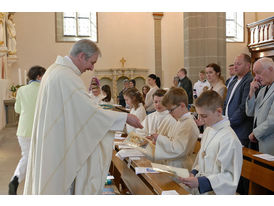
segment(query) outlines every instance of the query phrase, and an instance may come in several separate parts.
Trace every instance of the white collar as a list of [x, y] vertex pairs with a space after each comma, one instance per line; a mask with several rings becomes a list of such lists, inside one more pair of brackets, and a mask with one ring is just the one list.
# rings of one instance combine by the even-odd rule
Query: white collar
[[184, 114], [178, 119], [181, 120], [188, 118], [192, 116], [190, 112], [188, 112]]
[[223, 118], [221, 121], [217, 122], [211, 126], [210, 127], [215, 130], [218, 130], [222, 128], [227, 125], [230, 125], [230, 123], [227, 117], [226, 116], [222, 116]]
[[66, 57], [57, 56], [56, 62], [55, 63], [63, 65], [68, 67], [73, 70], [75, 74], [76, 73], [79, 77], [81, 74], [81, 73], [77, 66], [74, 64], [70, 58], [71, 57], [65, 56]]

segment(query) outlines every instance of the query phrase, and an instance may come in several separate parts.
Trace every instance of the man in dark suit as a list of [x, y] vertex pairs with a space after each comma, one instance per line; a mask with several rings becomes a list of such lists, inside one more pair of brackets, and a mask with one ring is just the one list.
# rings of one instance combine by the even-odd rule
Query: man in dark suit
[[187, 77], [187, 70], [185, 68], [181, 68], [177, 73], [177, 74], [179, 78], [179, 82], [178, 87], [182, 87], [186, 92], [188, 96], [188, 103], [191, 104], [193, 103], [193, 91], [192, 84], [191, 80]]
[[231, 83], [236, 77], [235, 73], [235, 69], [234, 64], [230, 64], [228, 69], [230, 77], [230, 78], [227, 79], [225, 83], [226, 87], [228, 88], [231, 84]]
[[[249, 55], [245, 54], [241, 54], [235, 58], [234, 64], [235, 72], [236, 76], [228, 88], [227, 95], [224, 104], [224, 114], [229, 118], [232, 129], [234, 130], [242, 144], [246, 147], [250, 147], [249, 146], [250, 141], [248, 137], [252, 130], [253, 118], [247, 116], [245, 111], [246, 109], [246, 100], [248, 96], [250, 87], [250, 83], [253, 81], [253, 77], [250, 71], [251, 59]], [[239, 183], [238, 185], [237, 192], [244, 195], [248, 194], [249, 186], [249, 180], [243, 177], [240, 177]]]
[[249, 147], [249, 140], [248, 135], [252, 132], [253, 118], [246, 115], [245, 110], [246, 110], [245, 105], [246, 100], [249, 93], [250, 85], [253, 79], [253, 77], [250, 71], [251, 59], [247, 54], [241, 54], [235, 58], [235, 62], [234, 62], [236, 78], [232, 81], [228, 89], [227, 95], [224, 104], [224, 114], [229, 118], [232, 129], [234, 130], [242, 144], [246, 147]]

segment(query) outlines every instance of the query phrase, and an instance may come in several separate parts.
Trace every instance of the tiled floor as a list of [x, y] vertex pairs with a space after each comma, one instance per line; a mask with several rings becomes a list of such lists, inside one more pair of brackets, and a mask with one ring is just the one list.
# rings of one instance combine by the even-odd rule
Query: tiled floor
[[[17, 138], [16, 133], [17, 127], [11, 127], [9, 128], [5, 128], [0, 131], [0, 195], [7, 195], [8, 193], [8, 185], [16, 167], [21, 155], [20, 152], [21, 152], [19, 144]], [[19, 186], [17, 193], [22, 195], [23, 191], [24, 182], [22, 182]]]

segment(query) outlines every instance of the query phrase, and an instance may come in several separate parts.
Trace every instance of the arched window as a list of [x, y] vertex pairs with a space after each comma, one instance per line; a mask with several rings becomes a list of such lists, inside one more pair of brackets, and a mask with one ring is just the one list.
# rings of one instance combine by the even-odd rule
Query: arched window
[[244, 42], [244, 13], [242, 12], [226, 12], [226, 41], [229, 42]]
[[67, 41], [72, 42], [77, 41], [81, 39], [89, 39], [95, 42], [98, 42], [97, 35], [97, 13], [95, 12], [59, 12], [57, 13], [56, 14], [56, 41]]

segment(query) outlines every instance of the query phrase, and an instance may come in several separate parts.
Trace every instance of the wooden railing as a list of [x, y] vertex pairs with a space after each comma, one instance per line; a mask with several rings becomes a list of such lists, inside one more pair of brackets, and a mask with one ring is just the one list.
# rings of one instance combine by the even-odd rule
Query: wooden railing
[[255, 22], [252, 23], [247, 25], [248, 33], [248, 47], [252, 57], [252, 62], [259, 58], [267, 56], [274, 56], [274, 16], [269, 18]]

